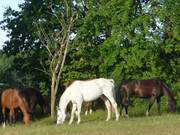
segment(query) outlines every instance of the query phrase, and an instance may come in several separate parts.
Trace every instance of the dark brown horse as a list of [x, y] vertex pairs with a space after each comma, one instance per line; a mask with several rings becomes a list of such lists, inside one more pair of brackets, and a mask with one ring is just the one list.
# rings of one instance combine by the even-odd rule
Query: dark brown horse
[[37, 104], [38, 105], [40, 106], [43, 113], [48, 113], [48, 105], [44, 98], [41, 94], [39, 90], [34, 88], [26, 88], [26, 89], [22, 91], [22, 92], [26, 99], [28, 103], [29, 109], [32, 116], [33, 117], [35, 116], [36, 108]]
[[5, 127], [6, 115], [6, 109], [9, 109], [10, 110], [9, 115], [9, 119], [11, 127], [12, 126], [14, 126], [15, 120], [15, 109], [19, 109], [18, 108], [22, 111], [23, 115], [23, 120], [26, 124], [30, 124], [31, 123], [29, 114], [29, 110], [28, 105], [25, 99], [21, 93], [16, 89], [12, 89], [11, 88], [4, 90], [2, 93], [1, 98], [1, 102], [3, 117], [3, 127]]
[[120, 90], [122, 94], [122, 109], [125, 108], [126, 116], [127, 118], [128, 116], [128, 109], [129, 101], [131, 96], [134, 96], [142, 98], [149, 98], [150, 100], [150, 101], [146, 114], [148, 117], [149, 113], [149, 112], [152, 106], [155, 101], [157, 102], [157, 108], [159, 115], [160, 113], [160, 101], [162, 96], [167, 96], [168, 98], [168, 107], [169, 111], [173, 112], [176, 111], [176, 102], [173, 95], [171, 91], [164, 82], [158, 79], [150, 79], [148, 80], [129, 80], [123, 81], [122, 85], [121, 86]]

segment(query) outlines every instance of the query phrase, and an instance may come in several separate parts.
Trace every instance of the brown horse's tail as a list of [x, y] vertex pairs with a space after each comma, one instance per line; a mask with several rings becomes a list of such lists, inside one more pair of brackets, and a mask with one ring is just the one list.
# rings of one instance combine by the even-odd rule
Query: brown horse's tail
[[172, 112], [175, 112], [176, 110], [176, 101], [172, 92], [168, 86], [162, 81], [160, 79], [160, 84], [162, 85], [163, 93], [168, 99], [168, 110]]

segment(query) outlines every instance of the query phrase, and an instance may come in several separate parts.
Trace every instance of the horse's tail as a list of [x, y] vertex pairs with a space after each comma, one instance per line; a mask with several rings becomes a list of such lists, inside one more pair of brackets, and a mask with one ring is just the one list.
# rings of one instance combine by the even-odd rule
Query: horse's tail
[[160, 84], [162, 85], [163, 93], [166, 97], [169, 97], [167, 98], [171, 100], [172, 99], [173, 101], [174, 98], [170, 88], [162, 81], [160, 79]]
[[163, 81], [159, 80], [160, 83], [162, 87], [163, 93], [168, 99], [169, 110], [171, 111], [175, 111], [176, 109], [176, 101], [173, 94], [171, 90]]
[[109, 79], [112, 85], [113, 93], [114, 98], [116, 98], [115, 95], [115, 83], [113, 79]]
[[124, 85], [124, 81], [122, 81], [122, 82], [118, 84], [116, 90], [117, 88], [116, 93], [116, 101], [119, 106], [123, 105], [122, 104], [123, 94], [122, 94], [124, 90], [123, 83]]

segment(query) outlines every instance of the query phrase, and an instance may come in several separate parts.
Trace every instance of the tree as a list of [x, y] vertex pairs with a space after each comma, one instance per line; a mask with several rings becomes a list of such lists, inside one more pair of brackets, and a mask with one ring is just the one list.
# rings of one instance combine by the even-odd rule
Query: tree
[[[157, 77], [165, 81], [173, 90], [178, 92], [180, 88], [179, 81], [180, 50], [179, 43], [179, 20], [178, 16], [179, 6], [178, 2], [170, 0], [166, 1], [154, 1], [126, 0], [127, 1], [119, 0], [114, 0], [106, 1], [104, 0], [92, 8], [87, 8], [89, 9], [77, 33], [75, 47], [78, 50], [72, 55], [76, 56], [73, 62], [72, 61], [67, 69], [71, 69], [71, 73], [74, 73], [74, 76], [68, 76], [75, 78], [76, 76], [87, 77], [85, 74], [116, 79], [116, 85], [120, 84], [123, 79], [147, 79]], [[72, 69], [78, 69], [79, 74]]]
[[[39, 35], [41, 40], [43, 44], [46, 48], [48, 52], [49, 64], [49, 70], [51, 78], [51, 116], [54, 117], [55, 115], [55, 106], [57, 90], [59, 89], [59, 85], [61, 77], [61, 75], [64, 65], [67, 53], [73, 26], [74, 23], [77, 18], [77, 14], [72, 10], [72, 3], [65, 0], [61, 2], [59, 2], [58, 7], [56, 3], [51, 3], [51, 8], [52, 14], [55, 18], [59, 24], [59, 26], [51, 33], [47, 33], [44, 28], [40, 25], [39, 30]], [[59, 8], [59, 4], [61, 8], [60, 12], [59, 10], [56, 9]]]

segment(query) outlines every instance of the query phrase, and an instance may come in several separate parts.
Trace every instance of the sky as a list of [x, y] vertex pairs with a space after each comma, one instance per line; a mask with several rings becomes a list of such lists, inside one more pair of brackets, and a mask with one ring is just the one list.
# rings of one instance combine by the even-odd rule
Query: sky
[[[10, 6], [12, 9], [16, 10], [20, 10], [18, 7], [18, 5], [24, 2], [24, 0], [0, 0], [0, 21], [4, 20], [3, 19], [3, 13], [5, 12], [6, 8]], [[0, 29], [0, 49], [2, 49], [2, 46], [7, 39], [8, 41], [8, 37], [6, 37], [6, 34], [8, 34], [4, 31]]]

